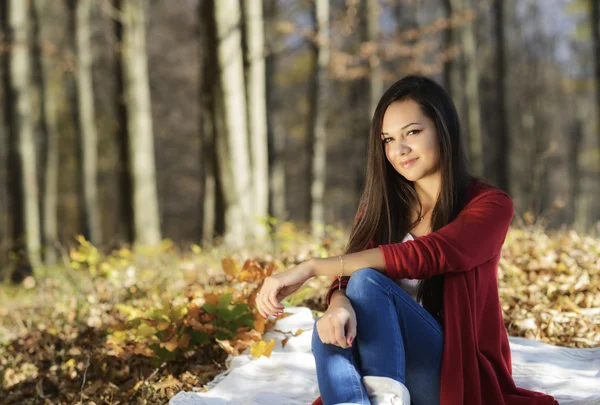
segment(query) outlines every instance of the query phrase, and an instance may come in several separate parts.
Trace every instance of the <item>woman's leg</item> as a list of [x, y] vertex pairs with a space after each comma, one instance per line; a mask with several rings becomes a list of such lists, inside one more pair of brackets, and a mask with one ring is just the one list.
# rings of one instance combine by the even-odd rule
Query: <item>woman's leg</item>
[[380, 376], [392, 378], [405, 384], [409, 391], [413, 405], [439, 405], [440, 378], [443, 343], [443, 332], [441, 326], [432, 316], [389, 277], [371, 268], [366, 268], [353, 273], [347, 286], [346, 293], [357, 315], [357, 336], [355, 341], [362, 376]]
[[324, 405], [351, 405], [371, 405], [366, 392], [365, 388], [361, 382], [361, 376], [359, 372], [360, 365], [357, 360], [356, 345], [354, 342], [352, 347], [345, 349], [335, 345], [322, 343], [317, 331], [316, 321], [315, 321], [312, 338], [312, 351], [315, 358], [318, 384], [321, 397]]

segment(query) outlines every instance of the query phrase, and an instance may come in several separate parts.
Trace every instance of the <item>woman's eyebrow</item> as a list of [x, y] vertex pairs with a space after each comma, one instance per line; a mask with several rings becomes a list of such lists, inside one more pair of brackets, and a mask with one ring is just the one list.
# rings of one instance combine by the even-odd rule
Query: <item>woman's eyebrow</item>
[[[421, 125], [421, 124], [417, 122], [412, 122], [414, 123], [410, 123], [401, 128], [400, 131], [401, 131], [408, 127], [412, 125]], [[386, 132], [382, 132], [381, 135], [388, 135], [390, 134]]]

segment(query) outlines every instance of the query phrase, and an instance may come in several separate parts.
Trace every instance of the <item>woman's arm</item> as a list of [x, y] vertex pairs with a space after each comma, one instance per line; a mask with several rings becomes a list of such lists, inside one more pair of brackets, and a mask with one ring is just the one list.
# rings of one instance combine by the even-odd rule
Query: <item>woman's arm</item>
[[[401, 278], [424, 279], [447, 272], [467, 271], [495, 257], [502, 247], [514, 212], [513, 202], [507, 194], [500, 190], [495, 189], [483, 193], [473, 198], [454, 220], [437, 231], [410, 241], [381, 245], [377, 248], [369, 249], [359, 252], [344, 255], [344, 275], [349, 276], [357, 270], [368, 267], [386, 274], [391, 278], [397, 279]], [[312, 259], [316, 276], [334, 276], [339, 275], [341, 264], [338, 256], [321, 259]]]

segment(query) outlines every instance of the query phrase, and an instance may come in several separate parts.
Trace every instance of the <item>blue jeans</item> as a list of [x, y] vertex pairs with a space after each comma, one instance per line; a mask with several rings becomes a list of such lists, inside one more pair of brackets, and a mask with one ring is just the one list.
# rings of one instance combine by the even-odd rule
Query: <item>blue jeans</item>
[[312, 350], [316, 363], [318, 386], [324, 405], [344, 404], [363, 405], [371, 405], [361, 380], [361, 376], [381, 376], [390, 377], [405, 384], [409, 391], [413, 405], [440, 405], [440, 380], [443, 343], [443, 331], [441, 325], [420, 305], [389, 277], [371, 268], [365, 268], [357, 271], [351, 275], [346, 292], [356, 314], [357, 322], [357, 335], [351, 347], [345, 349], [332, 344], [324, 344], [319, 337], [315, 321], [312, 338]]

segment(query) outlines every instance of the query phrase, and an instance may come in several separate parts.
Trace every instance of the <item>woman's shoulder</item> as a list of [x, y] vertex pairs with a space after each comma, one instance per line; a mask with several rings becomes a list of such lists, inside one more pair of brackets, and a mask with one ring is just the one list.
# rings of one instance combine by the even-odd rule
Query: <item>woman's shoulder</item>
[[514, 209], [514, 204], [509, 194], [500, 188], [485, 180], [474, 178], [470, 184], [464, 208], [470, 207], [474, 208], [482, 203], [489, 207], [489, 203], [493, 203], [493, 207], [497, 207], [503, 211], [510, 212], [512, 216]]

